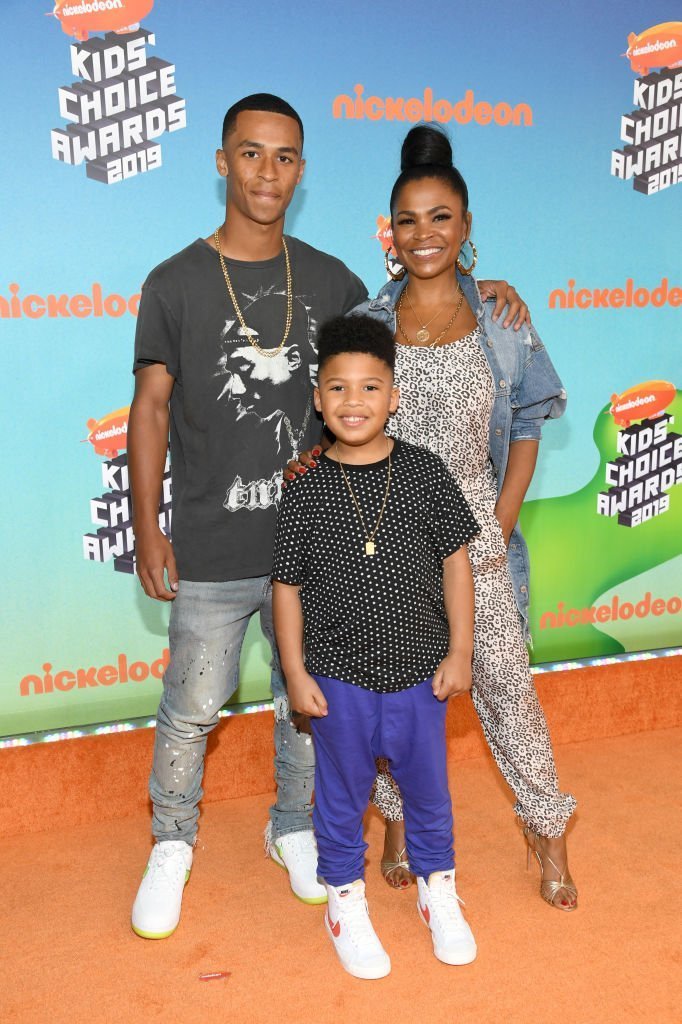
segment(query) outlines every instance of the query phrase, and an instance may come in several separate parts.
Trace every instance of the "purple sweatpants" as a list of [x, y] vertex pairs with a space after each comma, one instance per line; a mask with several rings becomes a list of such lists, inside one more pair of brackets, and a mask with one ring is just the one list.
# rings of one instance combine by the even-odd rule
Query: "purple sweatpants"
[[318, 873], [329, 885], [340, 886], [364, 877], [364, 857], [367, 846], [363, 839], [363, 818], [376, 775], [376, 757], [386, 757], [403, 796], [407, 850], [412, 873], [428, 878], [431, 872], [454, 868], [452, 808], [447, 779], [445, 725], [447, 702], [440, 702], [433, 696], [431, 679], [398, 693], [379, 694], [338, 680], [314, 676], [328, 701], [328, 717], [311, 719], [316, 758], [313, 821], [318, 847]]

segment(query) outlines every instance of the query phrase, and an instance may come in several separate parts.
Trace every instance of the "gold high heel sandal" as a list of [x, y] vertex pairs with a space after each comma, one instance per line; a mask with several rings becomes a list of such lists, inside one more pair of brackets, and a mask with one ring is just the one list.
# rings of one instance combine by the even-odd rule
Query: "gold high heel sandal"
[[400, 869], [405, 869], [408, 873], [410, 869], [405, 846], [401, 851], [395, 850], [394, 853], [395, 859], [382, 859], [380, 865], [382, 875], [386, 881], [392, 888], [400, 890], [409, 888], [412, 883], [412, 878], [410, 874], [408, 878], [397, 884], [392, 879], [393, 874]]
[[[528, 826], [523, 826], [523, 834], [527, 843], [527, 871], [530, 867], [531, 854], [535, 854], [541, 870], [541, 878], [540, 893], [542, 898], [552, 906], [564, 912], [569, 912], [577, 909], [577, 888], [573, 883], [565, 880], [564, 875], [547, 853], [541, 854], [538, 848], [540, 837]], [[543, 855], [559, 876], [558, 880], [544, 879], [544, 872]], [[565, 906], [555, 902], [556, 897], [563, 891], [568, 897], [574, 899], [573, 903], [568, 902]]]

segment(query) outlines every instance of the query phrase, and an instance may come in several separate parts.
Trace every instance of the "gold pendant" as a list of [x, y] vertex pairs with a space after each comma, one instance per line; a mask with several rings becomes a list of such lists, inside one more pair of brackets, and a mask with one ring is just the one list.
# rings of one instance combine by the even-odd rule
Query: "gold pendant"
[[375, 545], [372, 540], [368, 540], [365, 545], [365, 556], [373, 556], [375, 553]]
[[416, 332], [416, 339], [419, 344], [426, 344], [430, 339], [430, 333], [426, 328], [422, 328]]

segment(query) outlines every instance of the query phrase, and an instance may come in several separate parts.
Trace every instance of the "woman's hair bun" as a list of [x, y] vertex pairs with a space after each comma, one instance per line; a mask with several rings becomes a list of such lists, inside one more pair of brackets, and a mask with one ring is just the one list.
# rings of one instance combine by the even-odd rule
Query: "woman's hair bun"
[[453, 165], [451, 144], [445, 132], [435, 127], [425, 124], [415, 125], [407, 134], [401, 148], [401, 172], [417, 167], [426, 165], [451, 168]]

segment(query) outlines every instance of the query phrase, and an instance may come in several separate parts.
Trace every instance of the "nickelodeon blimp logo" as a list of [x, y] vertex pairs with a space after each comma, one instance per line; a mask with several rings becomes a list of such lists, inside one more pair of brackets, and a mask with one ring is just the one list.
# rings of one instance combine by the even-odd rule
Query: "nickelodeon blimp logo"
[[107, 458], [116, 458], [121, 450], [127, 449], [127, 440], [128, 422], [130, 407], [124, 407], [108, 414], [100, 419], [89, 419], [86, 425], [89, 432], [84, 441], [91, 443], [97, 455]]
[[645, 75], [655, 68], [670, 68], [682, 65], [682, 21], [663, 23], [652, 27], [638, 35], [631, 33], [628, 37], [628, 48], [624, 56], [630, 60], [631, 70], [636, 73]]
[[379, 241], [384, 252], [388, 252], [392, 248], [393, 237], [390, 217], [379, 215], [376, 219], [376, 232], [372, 237]]
[[87, 40], [90, 33], [101, 32], [127, 33], [137, 30], [140, 22], [152, 9], [155, 0], [56, 0], [53, 10], [50, 14], [60, 21], [63, 32], [79, 41]]
[[669, 382], [654, 380], [640, 384], [628, 389], [619, 395], [612, 395], [609, 413], [613, 416], [615, 424], [619, 427], [629, 427], [633, 422], [645, 419], [655, 419], [661, 416], [676, 396], [676, 387]]

